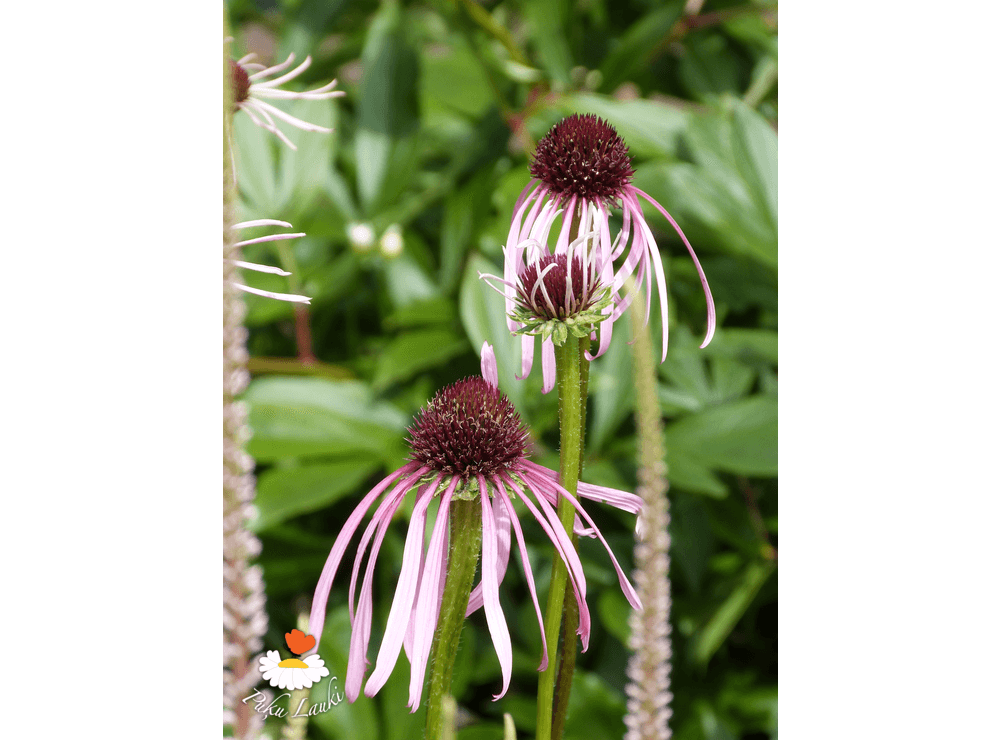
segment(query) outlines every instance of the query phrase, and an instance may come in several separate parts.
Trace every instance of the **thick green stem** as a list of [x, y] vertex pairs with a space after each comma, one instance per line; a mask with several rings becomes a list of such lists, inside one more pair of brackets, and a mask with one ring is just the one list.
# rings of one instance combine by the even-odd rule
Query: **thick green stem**
[[[570, 336], [562, 347], [556, 347], [557, 384], [559, 397], [560, 440], [560, 484], [572, 495], [576, 495], [581, 467], [583, 435], [581, 394], [582, 390], [580, 369], [582, 348], [585, 341]], [[538, 740], [552, 740], [554, 683], [559, 662], [557, 657], [568, 575], [565, 565], [560, 557], [554, 557], [552, 576], [546, 611], [546, 640], [550, 658], [548, 668], [540, 675], [538, 695], [536, 736]], [[561, 523], [568, 534], [572, 535], [575, 509], [566, 499], [560, 499], [557, 510]], [[566, 639], [575, 643], [575, 636], [567, 633]], [[561, 683], [571, 682], [571, 675], [566, 675]]]
[[[579, 623], [579, 611], [575, 597], [571, 590], [567, 590], [564, 599], [564, 620], [556, 681], [552, 725], [552, 737], [556, 740], [561, 738], [564, 730], [577, 654], [577, 650], [575, 634]], [[579, 361], [580, 369], [580, 424], [581, 430], [586, 431], [587, 406], [590, 363], [583, 352], [591, 348], [591, 341], [582, 339]], [[581, 453], [578, 480], [582, 479], [583, 457]], [[577, 548], [578, 535], [572, 534], [573, 549]], [[567, 634], [571, 639], [566, 639]]]
[[452, 500], [450, 515], [450, 542], [446, 581], [439, 618], [430, 656], [430, 690], [425, 729], [425, 740], [438, 740], [442, 735], [444, 699], [450, 694], [453, 669], [477, 564], [482, 540], [481, 505], [478, 497], [473, 500]]

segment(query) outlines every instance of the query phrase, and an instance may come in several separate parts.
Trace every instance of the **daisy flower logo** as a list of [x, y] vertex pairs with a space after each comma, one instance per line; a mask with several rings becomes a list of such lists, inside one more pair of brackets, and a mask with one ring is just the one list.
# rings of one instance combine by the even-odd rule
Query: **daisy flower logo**
[[[278, 651], [272, 649], [259, 659], [261, 672], [264, 679], [269, 681], [271, 686], [283, 689], [295, 689], [310, 688], [322, 678], [330, 674], [322, 659], [315, 653], [304, 658], [290, 658], [282, 660]], [[294, 629], [285, 635], [286, 642], [291, 652], [299, 656], [315, 647], [316, 639], [311, 635], [306, 635], [298, 629]]]

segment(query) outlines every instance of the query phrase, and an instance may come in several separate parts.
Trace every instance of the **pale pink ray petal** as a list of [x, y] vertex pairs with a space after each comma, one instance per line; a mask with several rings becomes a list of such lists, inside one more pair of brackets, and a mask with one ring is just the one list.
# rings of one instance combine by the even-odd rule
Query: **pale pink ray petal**
[[289, 124], [305, 131], [314, 132], [332, 133], [334, 129], [321, 126], [304, 121], [293, 116], [272, 105], [261, 100], [255, 100], [255, 109], [260, 110], [268, 110], [270, 113]]
[[509, 317], [514, 309], [514, 286], [517, 282], [519, 273], [518, 267], [520, 263], [523, 250], [522, 244], [519, 238], [524, 212], [539, 192], [535, 191], [524, 201], [516, 212], [511, 224], [505, 248], [506, 257], [504, 261], [504, 280], [508, 287], [506, 292], [505, 309], [509, 331], [514, 332], [518, 327], [517, 323]]
[[440, 498], [440, 505], [427, 552], [424, 570], [417, 601], [413, 650], [411, 654], [411, 674], [409, 688], [409, 705], [411, 712], [416, 712], [419, 707], [432, 638], [437, 625], [435, 615], [440, 607], [439, 584], [445, 551], [451, 498], [459, 479], [454, 476], [448, 487]]
[[[311, 56], [307, 56], [306, 58], [299, 66], [278, 78], [259, 83], [255, 82], [253, 86], [255, 89], [264, 88], [270, 88], [278, 86], [297, 77], [311, 65]], [[289, 58], [294, 60], [294, 54]]]
[[299, 238], [306, 235], [303, 231], [302, 233], [276, 234], [251, 239], [237, 242], [235, 246], [240, 247], [252, 244], [277, 241]]
[[570, 228], [578, 203], [578, 195], [573, 195], [570, 199], [565, 209], [563, 217], [561, 230], [555, 247], [554, 254], [559, 255], [566, 251], [570, 242], [569, 237]]
[[260, 77], [266, 76], [280, 72], [289, 67], [294, 61], [295, 57], [294, 53], [291, 53], [285, 62], [279, 64], [266, 69], [261, 72], [251, 76], [248, 78], [252, 81]]
[[288, 228], [292, 228], [292, 224], [290, 223], [274, 219], [257, 219], [234, 224], [233, 227], [239, 229], [261, 226], [280, 226]]
[[551, 338], [543, 341], [541, 350], [542, 356], [543, 378], [543, 393], [548, 393], [554, 388], [556, 379], [556, 363], [555, 358], [554, 345]]
[[292, 273], [285, 271], [278, 267], [247, 262], [239, 260], [228, 260], [227, 258], [226, 262], [241, 268], [257, 272], [277, 275], [282, 276], [290, 276]]
[[307, 296], [279, 293], [255, 288], [237, 283], [232, 283], [233, 287], [239, 290], [263, 297], [297, 303], [307, 304], [311, 302], [311, 298]]
[[333, 91], [329, 91], [329, 84], [323, 88], [312, 91], [299, 92], [277, 89], [255, 89], [252, 94], [258, 98], [290, 100], [288, 99], [307, 100], [329, 100], [345, 96], [347, 92], [338, 90]]
[[481, 372], [484, 379], [494, 388], [498, 388], [499, 384], [498, 379], [498, 371], [496, 357], [493, 347], [485, 340], [481, 349]]
[[376, 511], [370, 523], [366, 528], [358, 545], [350, 582], [348, 604], [351, 621], [353, 626], [353, 608], [356, 582], [361, 563], [375, 527], [384, 519], [391, 521], [410, 488], [418, 481], [420, 476], [416, 474], [412, 474], [398, 483], [385, 498]]
[[512, 646], [509, 632], [499, 599], [499, 584], [497, 576], [498, 558], [497, 527], [488, 497], [485, 476], [479, 476], [481, 494], [480, 499], [482, 515], [482, 571], [484, 608], [491, 637], [500, 663], [502, 675], [502, 688], [499, 694], [494, 695], [494, 702], [502, 697], [508, 690], [512, 671]]
[[[665, 360], [668, 347], [668, 317], [669, 303], [661, 257], [653, 236], [645, 221], [641, 221], [638, 225], [642, 231], [648, 247], [648, 252], [656, 280], [660, 301], [663, 342], [662, 340], [662, 355], [661, 362]], [[647, 324], [652, 290], [651, 280], [648, 280], [649, 286], [647, 293]], [[634, 201], [637, 207], [639, 202]]]
[[538, 182], [537, 178], [532, 178], [521, 192], [517, 200], [513, 209], [515, 213], [520, 209], [526, 198], [529, 192]]
[[550, 202], [551, 195], [548, 191], [541, 190], [525, 219], [520, 231], [517, 235], [516, 243], [520, 243], [528, 239], [531, 232], [538, 217], [538, 213], [542, 207]]
[[252, 60], [256, 58], [256, 53], [248, 53], [237, 61], [236, 64], [243, 66], [247, 63], [252, 62]]
[[365, 687], [365, 696], [372, 697], [387, 681], [397, 661], [413, 606], [421, 561], [424, 527], [427, 510], [443, 474], [439, 473], [433, 482], [418, 494], [405, 541], [401, 569], [395, 594], [385, 628], [385, 634], [376, 661], [376, 666]]
[[661, 212], [682, 239], [696, 267], [703, 289], [707, 301], [708, 325], [706, 333], [706, 337], [701, 345], [702, 349], [709, 344], [714, 335], [716, 324], [716, 314], [715, 305], [706, 276], [692, 246], [672, 216], [657, 202], [644, 192], [631, 185], [627, 187], [644, 198]]
[[538, 671], [544, 671], [548, 665], [547, 643], [545, 633], [545, 628], [536, 592], [535, 583], [522, 530], [511, 500], [498, 476], [494, 475], [493, 479], [496, 486], [496, 497], [502, 501], [508, 514], [508, 518], [512, 525], [517, 539], [521, 558], [522, 566], [539, 625], [543, 647], [543, 654]]
[[518, 380], [522, 380], [526, 378], [530, 372], [533, 363], [534, 343], [534, 335], [525, 334], [521, 336], [522, 353], [521, 372], [521, 376], [514, 376]]
[[586, 600], [586, 584], [579, 556], [566, 533], [556, 513], [544, 498], [535, 490], [529, 488], [538, 500], [541, 512], [534, 505], [524, 489], [516, 481], [505, 474], [501, 474], [501, 478], [511, 489], [519, 493], [522, 501], [542, 527], [566, 565], [569, 576], [569, 580], [573, 587], [580, 615], [580, 623], [577, 631], [581, 638], [584, 652], [588, 649], [590, 632], [590, 615]]
[[540, 486], [553, 486], [558, 494], [570, 501], [580, 516], [588, 523], [604, 546], [609, 555], [616, 570], [621, 588], [626, 597], [632, 606], [637, 609], [642, 609], [641, 602], [620, 566], [613, 552], [594, 522], [575, 498], [559, 484], [550, 481], [543, 475], [531, 474], [524, 480], [528, 485], [532, 482]]
[[317, 645], [321, 637], [325, 620], [328, 598], [337, 569], [349, 543], [364, 516], [375, 501], [391, 483], [412, 474], [423, 475], [429, 469], [411, 461], [385, 478], [365, 496], [349, 517], [337, 538], [323, 568], [315, 590], [310, 614], [309, 633], [317, 639]]
[[381, 545], [392, 519], [392, 511], [380, 520], [368, 562], [360, 595], [358, 608], [352, 629], [348, 661], [348, 675], [345, 685], [345, 695], [352, 704], [358, 698], [368, 662], [367, 651], [370, 639], [373, 606], [372, 601], [372, 592], [374, 568]]
[[[497, 578], [502, 584], [509, 563], [510, 547], [511, 542], [510, 531], [511, 524], [506, 510], [500, 501], [499, 496], [493, 495], [494, 518], [497, 522], [497, 539], [498, 545]], [[475, 587], [470, 594], [469, 604], [466, 611], [466, 618], [483, 606], [483, 585], [481, 580]]]
[[[586, 483], [581, 480], [578, 484], [578, 496], [602, 503], [606, 503], [633, 514], [637, 514], [641, 511], [643, 504], [642, 498], [634, 494], [617, 489]], [[521, 464], [542, 475], [554, 482], [558, 482], [558, 472], [526, 459]]]
[[[567, 535], [556, 512], [537, 489], [526, 486], [524, 490], [519, 487], [515, 488], [521, 495], [522, 500], [544, 529], [565, 563], [577, 602], [580, 620], [577, 633], [581, 637], [582, 649], [585, 653], [589, 647], [591, 620], [586, 600], [586, 585], [579, 556]], [[525, 491], [530, 491], [537, 498], [541, 515], [531, 502]]]
[[[297, 146], [291, 142], [285, 134], [279, 129], [271, 118], [267, 111], [260, 107], [259, 101], [251, 98], [239, 104], [240, 109], [244, 110], [251, 119], [254, 124], [274, 134], [285, 144], [297, 152]], [[252, 111], [256, 111], [265, 119], [266, 123], [255, 117]]]

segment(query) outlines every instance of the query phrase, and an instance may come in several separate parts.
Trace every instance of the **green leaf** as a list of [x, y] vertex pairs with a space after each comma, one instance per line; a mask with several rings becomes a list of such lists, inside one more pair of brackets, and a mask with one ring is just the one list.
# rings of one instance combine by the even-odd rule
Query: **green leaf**
[[371, 20], [362, 54], [363, 76], [359, 87], [357, 107], [359, 128], [391, 138], [401, 137], [415, 129], [418, 124], [417, 92], [419, 84], [419, 58], [409, 41], [405, 32], [403, 16], [397, 0], [387, 0]]
[[629, 618], [632, 608], [620, 591], [616, 589], [609, 589], [602, 592], [598, 601], [598, 613], [602, 624], [606, 630], [617, 638], [624, 646], [628, 646], [630, 630], [629, 625]]
[[679, 452], [709, 468], [739, 474], [755, 476], [777, 476], [778, 466], [777, 429], [778, 425], [778, 404], [776, 398], [758, 395], [753, 397], [713, 407], [683, 418], [669, 425], [666, 431], [668, 451]]
[[287, 213], [293, 219], [307, 208], [316, 192], [324, 187], [329, 177], [336, 140], [336, 103], [332, 100], [294, 100], [288, 112], [295, 117], [326, 128], [335, 128], [334, 133], [308, 132], [289, 126], [285, 132], [289, 139], [297, 146], [297, 151], [283, 145], [279, 150], [280, 168], [281, 175], [278, 200], [281, 204], [280, 213]]
[[608, 438], [634, 409], [635, 401], [635, 390], [627, 331], [620, 327], [619, 331], [613, 333], [609, 349], [603, 356], [591, 364], [590, 370], [589, 393], [592, 399], [592, 411], [589, 415], [590, 434], [588, 440], [588, 451], [592, 453], [601, 449]]
[[603, 78], [601, 87], [609, 92], [618, 88], [620, 84], [647, 70], [650, 59], [655, 51], [664, 43], [669, 32], [680, 16], [684, 5], [682, 1], [674, 0], [642, 16], [623, 33], [603, 61], [600, 68]]
[[357, 166], [357, 180], [358, 190], [366, 213], [371, 212], [381, 193], [392, 152], [392, 139], [388, 134], [374, 131], [360, 126], [355, 135], [355, 155]]
[[778, 145], [777, 134], [761, 115], [741, 101], [736, 101], [734, 113], [734, 136], [733, 140], [736, 162], [761, 211], [768, 215], [771, 227], [776, 231], [778, 220]]
[[379, 356], [376, 365], [372, 385], [375, 391], [382, 391], [393, 383], [410, 378], [419, 371], [439, 366], [468, 349], [467, 341], [448, 329], [430, 329], [404, 333], [392, 340]]
[[281, 377], [264, 377], [253, 381], [245, 394], [253, 436], [248, 444], [248, 451], [257, 461], [268, 462], [288, 457], [304, 457], [320, 455], [347, 455], [368, 452], [389, 464], [393, 461], [409, 418], [393, 406], [375, 401], [371, 391], [365, 384], [355, 381], [333, 381], [317, 378]]
[[569, 0], [525, 0], [522, 6], [524, 14], [529, 26], [536, 53], [550, 78], [566, 85], [570, 84], [570, 70], [574, 63], [568, 43], [565, 28], [570, 12]]
[[233, 129], [235, 139], [237, 180], [240, 192], [254, 205], [257, 211], [268, 214], [272, 219], [280, 211], [277, 199], [276, 181], [273, 162], [272, 143], [268, 138], [274, 136], [252, 123], [246, 112], [236, 111]]
[[738, 64], [728, 49], [725, 37], [717, 33], [690, 34], [685, 41], [685, 54], [681, 57], [679, 65], [679, 74], [686, 87], [694, 96], [706, 101], [725, 93], [733, 93], [738, 91]]
[[690, 114], [680, 108], [666, 105], [660, 102], [641, 99], [621, 101], [602, 95], [583, 93], [567, 95], [559, 101], [559, 108], [568, 115], [572, 113], [594, 113], [614, 126], [629, 148], [631, 155], [643, 158], [671, 156], [676, 154], [680, 136], [687, 128]]
[[724, 498], [728, 495], [728, 489], [711, 471], [706, 465], [694, 458], [683, 448], [672, 449], [668, 447], [666, 456], [668, 468], [667, 476], [671, 486], [679, 488], [690, 493], [700, 494], [719, 499]]
[[260, 515], [252, 523], [252, 530], [261, 531], [295, 516], [323, 508], [353, 491], [379, 467], [379, 461], [371, 456], [357, 455], [337, 462], [305, 465], [301, 467], [272, 469], [259, 476], [255, 503]]
[[707, 664], [712, 655], [719, 649], [732, 630], [749, 607], [756, 595], [775, 569], [774, 563], [755, 563], [748, 565], [739, 582], [726, 600], [703, 627], [694, 634], [692, 641], [692, 656], [697, 663]]

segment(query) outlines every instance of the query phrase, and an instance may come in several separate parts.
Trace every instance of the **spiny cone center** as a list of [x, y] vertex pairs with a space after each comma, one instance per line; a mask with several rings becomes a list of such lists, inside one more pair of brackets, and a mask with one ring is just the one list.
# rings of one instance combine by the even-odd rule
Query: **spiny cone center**
[[507, 397], [480, 377], [470, 377], [455, 383], [439, 392], [422, 410], [409, 430], [412, 459], [435, 470], [467, 479], [478, 474], [489, 476], [506, 470], [525, 455], [528, 434], [519, 416]]
[[538, 144], [530, 170], [531, 174], [542, 181], [555, 193], [566, 196], [576, 195], [591, 200], [610, 200], [619, 198], [623, 187], [630, 183], [634, 173], [626, 144], [611, 125], [592, 114], [583, 115], [575, 114], [555, 125]]

